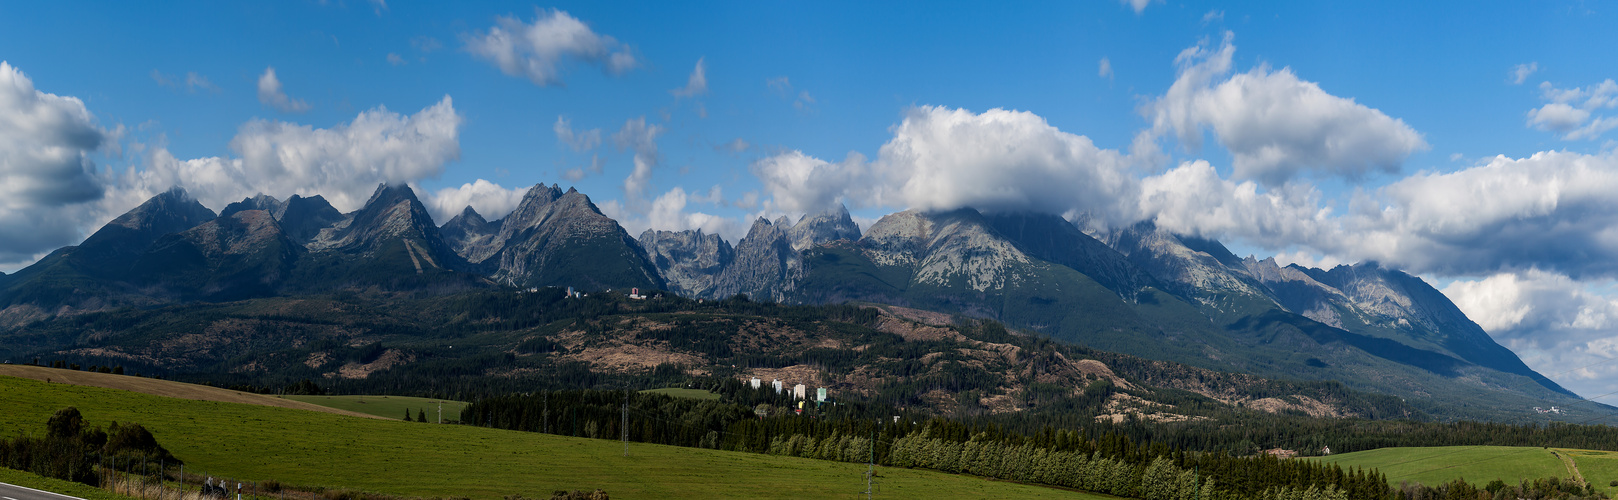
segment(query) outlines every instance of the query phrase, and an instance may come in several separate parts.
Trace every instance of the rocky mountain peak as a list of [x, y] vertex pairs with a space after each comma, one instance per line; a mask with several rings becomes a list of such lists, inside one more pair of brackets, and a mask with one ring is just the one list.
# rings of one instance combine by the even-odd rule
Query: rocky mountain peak
[[329, 228], [345, 220], [345, 216], [333, 207], [321, 196], [304, 197], [294, 194], [285, 203], [284, 209], [277, 218], [283, 230], [290, 239], [300, 244], [306, 244], [316, 237], [322, 229]]
[[787, 293], [795, 289], [804, 272], [801, 254], [793, 249], [787, 233], [791, 223], [783, 225], [782, 221], [773, 222], [761, 217], [754, 222], [747, 235], [737, 243], [733, 262], [720, 273], [713, 286], [713, 297], [727, 297], [740, 293], [753, 294], [755, 299], [780, 301], [785, 300]]
[[465, 257], [467, 249], [485, 244], [499, 232], [501, 220], [491, 223], [469, 205], [459, 214], [440, 227], [440, 231], [446, 241], [456, 253]]
[[704, 234], [701, 229], [678, 231], [662, 231], [648, 229], [641, 234], [638, 240], [672, 290], [683, 295], [695, 297], [713, 296], [714, 285], [723, 270], [733, 263], [735, 256], [735, 249], [717, 234]]
[[134, 254], [140, 252], [163, 235], [187, 230], [215, 218], [217, 214], [199, 203], [181, 188], [174, 187], [149, 199], [135, 208], [121, 215], [93, 234], [79, 246], [82, 251], [106, 247], [107, 251], [118, 254]]
[[245, 198], [241, 201], [228, 204], [217, 216], [221, 218], [229, 217], [238, 212], [250, 210], [263, 210], [278, 220], [283, 216], [288, 203], [272, 196], [261, 193], [251, 197]]
[[861, 234], [858, 226], [852, 219], [845, 206], [839, 204], [836, 208], [816, 214], [807, 214], [787, 231], [794, 250], [802, 251], [825, 242], [841, 240], [854, 241], [860, 239]]
[[498, 281], [524, 287], [541, 286], [571, 286], [587, 289], [624, 288], [628, 287], [661, 288], [666, 286], [643, 247], [614, 220], [602, 214], [588, 197], [574, 188], [563, 192], [558, 185], [539, 184], [530, 189], [516, 209], [500, 221], [490, 237], [469, 242], [456, 251], [469, 261], [482, 267]]

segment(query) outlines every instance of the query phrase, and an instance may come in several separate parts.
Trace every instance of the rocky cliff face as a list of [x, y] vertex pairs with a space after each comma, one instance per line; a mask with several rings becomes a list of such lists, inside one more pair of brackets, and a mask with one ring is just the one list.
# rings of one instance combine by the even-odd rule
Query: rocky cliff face
[[261, 210], [267, 212], [274, 219], [278, 220], [284, 215], [287, 205], [287, 201], [282, 201], [272, 196], [261, 193], [253, 197], [245, 198], [241, 201], [229, 204], [219, 213], [218, 217], [223, 218], [229, 217], [236, 213], [251, 210]]
[[804, 270], [801, 254], [792, 248], [792, 243], [787, 234], [789, 228], [782, 228], [784, 218], [773, 223], [766, 219], [760, 218], [755, 221], [748, 234], [737, 244], [735, 257], [731, 264], [723, 269], [715, 281], [711, 297], [722, 298], [744, 292], [756, 300], [785, 301], [788, 293], [795, 290]]
[[121, 272], [142, 252], [164, 235], [184, 231], [214, 219], [215, 213], [194, 200], [182, 189], [174, 188], [150, 199], [134, 209], [119, 216], [86, 239], [74, 253], [76, 258], [96, 269], [105, 272]]
[[854, 241], [859, 239], [861, 235], [858, 225], [853, 221], [845, 206], [839, 204], [837, 208], [818, 214], [806, 215], [787, 231], [793, 250], [800, 252], [826, 242], [842, 240]]
[[402, 241], [404, 250], [419, 269], [436, 268], [455, 269], [460, 259], [444, 241], [427, 211], [407, 185], [396, 186], [380, 185], [363, 207], [333, 227], [322, 229], [306, 247], [313, 252], [338, 252], [354, 255], [369, 256], [392, 247], [389, 243]]
[[498, 220], [491, 223], [468, 205], [463, 211], [440, 227], [440, 231], [446, 241], [456, 253], [464, 258], [468, 256], [468, 249], [488, 246], [489, 241], [499, 233], [503, 220]]
[[502, 220], [498, 232], [480, 243], [467, 245], [463, 251], [467, 260], [491, 272], [497, 281], [521, 287], [568, 286], [585, 289], [642, 288], [664, 288], [666, 284], [640, 244], [612, 219], [603, 215], [587, 196], [570, 188], [565, 194], [555, 185], [547, 187], [541, 184], [531, 188], [517, 208]]
[[256, 209], [237, 211], [180, 233], [167, 235], [155, 243], [135, 264], [131, 280], [144, 286], [151, 293], [165, 293], [180, 299], [231, 300], [274, 294], [295, 265], [301, 247], [286, 237], [269, 211]]
[[299, 195], [293, 195], [286, 202], [280, 214], [274, 214], [282, 229], [290, 239], [301, 244], [309, 244], [324, 229], [332, 227], [347, 220], [345, 216], [333, 207], [321, 196], [303, 197]]
[[648, 229], [640, 235], [639, 242], [645, 249], [672, 291], [690, 297], [716, 297], [715, 284], [723, 270], [734, 262], [736, 254], [735, 249], [717, 234], [704, 234], [701, 230], [669, 231], [657, 231]]

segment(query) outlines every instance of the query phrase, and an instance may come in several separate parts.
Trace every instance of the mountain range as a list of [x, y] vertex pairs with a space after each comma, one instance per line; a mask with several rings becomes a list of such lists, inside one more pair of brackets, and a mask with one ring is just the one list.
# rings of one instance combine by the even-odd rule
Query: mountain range
[[1431, 413], [1506, 418], [1534, 406], [1566, 405], [1581, 399], [1526, 366], [1515, 354], [1501, 346], [1438, 291], [1417, 277], [1370, 262], [1324, 270], [1236, 256], [1217, 241], [1169, 233], [1148, 222], [1105, 230], [1089, 229], [1059, 216], [1033, 213], [986, 213], [969, 208], [937, 212], [907, 211], [886, 215], [863, 232], [843, 206], [798, 219], [758, 220], [734, 246], [714, 233], [647, 230], [635, 239], [580, 192], [540, 184], [528, 191], [515, 211], [491, 222], [470, 207], [438, 227], [409, 187], [382, 185], [358, 211], [342, 214], [319, 196], [256, 196], [228, 205], [217, 215], [177, 188], [158, 195], [109, 223], [77, 246], [64, 247], [14, 274], [0, 274], [0, 335], [23, 335], [52, 320], [96, 311], [352, 291], [443, 294], [457, 291], [570, 287], [586, 291], [637, 288], [714, 301], [735, 296], [785, 303], [874, 303], [1003, 322], [1009, 326], [1083, 346], [1210, 369], [1279, 379], [1332, 380], [1405, 399]]

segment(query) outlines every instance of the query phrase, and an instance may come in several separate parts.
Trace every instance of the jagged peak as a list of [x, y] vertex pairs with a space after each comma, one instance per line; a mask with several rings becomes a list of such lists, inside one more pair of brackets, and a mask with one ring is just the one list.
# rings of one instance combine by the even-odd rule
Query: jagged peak
[[392, 185], [388, 183], [381, 183], [373, 194], [363, 206], [368, 208], [379, 202], [391, 204], [401, 199], [407, 199], [419, 203], [412, 188], [407, 184]]

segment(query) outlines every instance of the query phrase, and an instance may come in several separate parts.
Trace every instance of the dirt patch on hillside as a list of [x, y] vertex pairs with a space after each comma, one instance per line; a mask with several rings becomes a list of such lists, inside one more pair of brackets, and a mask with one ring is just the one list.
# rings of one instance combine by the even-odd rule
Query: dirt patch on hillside
[[195, 400], [248, 404], [314, 411], [364, 418], [383, 419], [387, 418], [331, 408], [264, 395], [241, 392], [206, 386], [132, 376], [85, 372], [75, 370], [57, 369], [26, 365], [0, 365], [0, 376], [7, 376], [75, 385], [130, 391], [166, 397]]
[[374, 372], [387, 369], [397, 365], [414, 361], [414, 358], [397, 349], [388, 349], [374, 361], [367, 364], [347, 363], [338, 370], [337, 376], [347, 379], [364, 379]]
[[950, 315], [941, 313], [897, 306], [887, 305], [875, 306], [875, 307], [889, 314], [921, 323], [929, 325], [949, 325], [953, 323], [953, 319]]
[[898, 335], [908, 341], [965, 341], [966, 339], [963, 335], [951, 328], [925, 326], [912, 321], [891, 316], [884, 316], [877, 321], [876, 329], [883, 332]]
[[1335, 407], [1306, 396], [1292, 395], [1285, 398], [1264, 398], [1245, 402], [1240, 405], [1274, 414], [1289, 410], [1301, 411], [1313, 417], [1319, 418], [1323, 417], [1340, 418], [1344, 416]]

